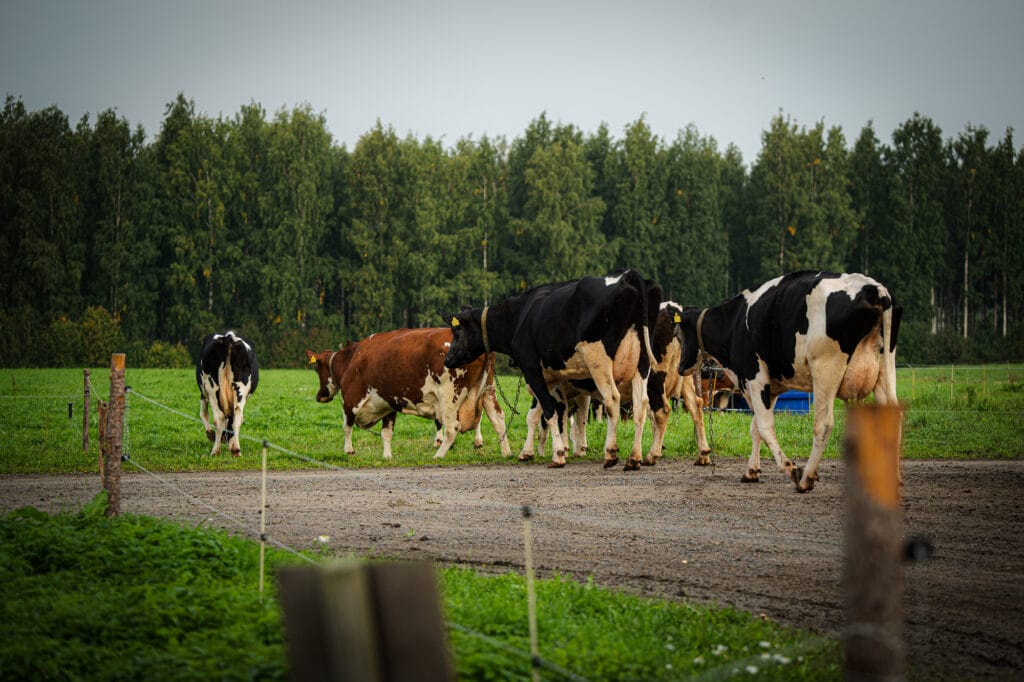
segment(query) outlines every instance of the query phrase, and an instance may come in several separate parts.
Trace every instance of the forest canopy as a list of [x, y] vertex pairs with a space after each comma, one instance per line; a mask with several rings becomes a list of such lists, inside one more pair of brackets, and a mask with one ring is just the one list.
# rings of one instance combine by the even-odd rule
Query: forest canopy
[[306, 347], [324, 348], [391, 328], [436, 325], [461, 306], [489, 304], [534, 285], [631, 267], [660, 283], [664, 296], [685, 305], [710, 305], [789, 270], [860, 271], [882, 280], [905, 306], [898, 362], [996, 361], [1024, 359], [1024, 151], [1015, 147], [1012, 128], [997, 139], [975, 124], [947, 138], [929, 117], [915, 113], [882, 142], [869, 120], [851, 141], [839, 127], [803, 125], [781, 112], [768, 123], [757, 158], [748, 161], [689, 124], [669, 141], [653, 134], [642, 115], [620, 131], [584, 131], [540, 113], [516, 139], [466, 137], [447, 147], [437, 140], [402, 137], [380, 121], [350, 149], [334, 142], [323, 117], [305, 105], [271, 115], [254, 102], [230, 118], [210, 118], [182, 93], [167, 105], [160, 129], [151, 136], [110, 109], [72, 124], [57, 107], [28, 112], [20, 99], [8, 94], [0, 118], [0, 366], [104, 366], [113, 351], [131, 352], [136, 367], [186, 364], [205, 333], [232, 327], [255, 342], [264, 366], [297, 366]]

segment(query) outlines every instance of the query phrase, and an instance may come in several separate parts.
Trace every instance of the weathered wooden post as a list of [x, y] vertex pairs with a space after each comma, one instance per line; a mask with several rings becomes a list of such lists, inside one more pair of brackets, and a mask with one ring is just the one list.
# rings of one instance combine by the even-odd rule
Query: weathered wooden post
[[106, 438], [107, 442], [103, 481], [103, 488], [107, 491], [108, 497], [107, 516], [120, 514], [120, 483], [125, 385], [125, 353], [114, 353], [111, 358], [110, 395], [107, 416]]
[[106, 435], [108, 408], [108, 402], [101, 400], [97, 400], [98, 416], [98, 443], [99, 447], [98, 464], [98, 469], [102, 487], [106, 489], [106, 458], [108, 449], [108, 445]]
[[901, 563], [904, 553], [904, 525], [898, 485], [899, 443], [902, 409], [898, 406], [863, 405], [848, 410], [845, 450], [847, 465], [846, 495], [847, 499], [845, 576], [847, 601], [846, 624], [843, 634], [845, 650], [845, 679], [850, 680], [901, 680], [904, 674], [905, 648], [903, 637], [903, 572]]
[[435, 573], [428, 563], [369, 563], [357, 561], [345, 561], [324, 566], [284, 569], [279, 573], [280, 595], [287, 637], [291, 679], [307, 682], [325, 682], [329, 680], [357, 680], [403, 682], [448, 682], [454, 679], [454, 671], [448, 653]]
[[84, 375], [83, 402], [83, 436], [82, 449], [83, 453], [87, 453], [89, 448], [90, 411], [90, 394], [91, 390], [90, 383], [90, 369], [87, 368], [83, 370]]

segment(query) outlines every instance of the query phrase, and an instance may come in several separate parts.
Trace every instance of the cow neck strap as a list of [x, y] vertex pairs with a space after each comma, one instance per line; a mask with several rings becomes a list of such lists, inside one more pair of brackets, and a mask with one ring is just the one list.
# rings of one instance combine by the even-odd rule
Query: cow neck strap
[[699, 315], [697, 321], [696, 330], [699, 348], [702, 354], [706, 354], [702, 336], [702, 326], [704, 318], [709, 308], [704, 308]]
[[488, 307], [484, 307], [481, 313], [481, 323], [482, 337], [485, 350], [485, 353], [490, 353], [486, 321], [487, 319]]
[[333, 361], [338, 352], [339, 351], [334, 351], [331, 355], [328, 362], [329, 374], [332, 383], [337, 384], [334, 376], [333, 365]]

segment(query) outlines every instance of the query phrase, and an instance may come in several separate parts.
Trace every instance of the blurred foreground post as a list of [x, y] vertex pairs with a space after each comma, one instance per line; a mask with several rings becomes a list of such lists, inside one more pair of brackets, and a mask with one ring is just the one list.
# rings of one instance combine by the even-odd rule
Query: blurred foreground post
[[845, 577], [847, 608], [844, 632], [845, 658], [844, 675], [847, 680], [900, 680], [904, 677], [905, 647], [903, 636], [903, 581], [904, 525], [898, 484], [899, 444], [902, 409], [898, 406], [883, 406], [871, 404], [848, 409], [845, 449], [846, 461], [846, 495], [847, 499]]
[[286, 568], [279, 573], [280, 599], [284, 614], [291, 679], [312, 682], [335, 680], [414, 682], [449, 682], [455, 678], [447, 647], [435, 572], [431, 564], [420, 562], [369, 563], [354, 560], [312, 567]]
[[120, 514], [120, 482], [125, 386], [125, 353], [116, 353], [111, 356], [110, 395], [107, 411], [106, 444], [105, 464], [103, 470], [103, 489], [107, 491], [108, 497], [107, 516]]

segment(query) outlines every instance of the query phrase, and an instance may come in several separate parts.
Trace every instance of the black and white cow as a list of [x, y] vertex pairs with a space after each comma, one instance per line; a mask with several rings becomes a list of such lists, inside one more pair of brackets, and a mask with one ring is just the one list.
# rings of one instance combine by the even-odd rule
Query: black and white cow
[[[710, 465], [710, 451], [703, 420], [703, 401], [698, 395], [691, 375], [685, 376], [679, 373], [681, 345], [675, 333], [676, 324], [684, 309], [673, 301], [663, 301], [660, 306], [651, 338], [651, 347], [655, 362], [648, 380], [647, 391], [648, 407], [653, 436], [651, 446], [642, 464], [653, 466], [663, 453], [664, 441], [672, 411], [672, 401], [681, 399], [692, 421], [698, 453], [694, 465], [705, 466]], [[576, 456], [584, 456], [587, 450], [586, 422], [591, 411], [591, 399], [600, 397], [592, 380], [571, 380], [558, 385], [552, 391], [560, 401], [568, 405], [574, 417], [571, 423], [570, 435]], [[540, 404], [534, 399], [526, 418], [527, 433], [520, 459], [529, 459], [533, 456], [535, 434], [540, 433], [536, 448], [543, 457], [547, 429], [542, 422]], [[619, 386], [621, 407], [632, 406], [631, 385], [627, 383]], [[649, 288], [649, 296], [659, 294]]]
[[626, 470], [638, 470], [641, 459], [642, 432], [647, 406], [647, 380], [653, 361], [649, 334], [656, 318], [660, 294], [648, 297], [648, 283], [633, 269], [601, 277], [588, 277], [564, 283], [540, 285], [488, 307], [464, 310], [450, 319], [454, 339], [444, 362], [449, 367], [459, 367], [492, 350], [508, 355], [521, 372], [540, 405], [544, 421], [548, 423], [554, 443], [551, 467], [564, 467], [567, 448], [560, 425], [566, 406], [552, 394], [552, 388], [569, 380], [592, 380], [608, 412], [604, 467], [612, 467], [618, 462], [617, 430], [620, 404], [619, 385], [629, 382], [633, 396], [644, 396], [643, 405], [634, 407], [634, 440]]
[[[196, 381], [201, 393], [200, 414], [208, 438], [213, 441], [212, 455], [219, 454], [222, 440], [228, 440], [232, 456], [240, 456], [239, 431], [243, 421], [243, 410], [248, 397], [255, 392], [258, 384], [258, 365], [252, 345], [232, 330], [221, 334], [209, 334], [204, 338], [200, 355], [196, 365]], [[212, 406], [214, 427], [209, 423], [209, 411]]]
[[[895, 350], [902, 309], [882, 284], [862, 274], [840, 274], [817, 271], [799, 271], [782, 276], [710, 308], [685, 310], [677, 329], [683, 348], [680, 372], [695, 369], [702, 351], [718, 361], [744, 396], [754, 413], [750, 431], [754, 446], [742, 482], [759, 481], [761, 440], [768, 446], [780, 470], [789, 475], [801, 493], [813, 489], [820, 461], [834, 425], [834, 399], [859, 402], [873, 392], [879, 404], [896, 404]], [[814, 443], [805, 469], [794, 465], [782, 452], [775, 433], [773, 410], [777, 396], [788, 389], [814, 391]]]

